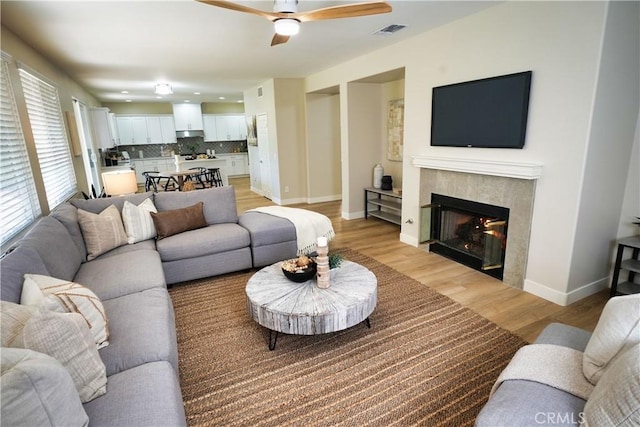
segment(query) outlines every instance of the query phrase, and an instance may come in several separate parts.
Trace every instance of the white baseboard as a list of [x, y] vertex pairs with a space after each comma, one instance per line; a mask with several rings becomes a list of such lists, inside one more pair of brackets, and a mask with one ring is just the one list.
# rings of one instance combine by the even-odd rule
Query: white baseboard
[[404, 243], [408, 244], [412, 246], [417, 247], [419, 246], [418, 238], [404, 233], [400, 233], [400, 241]]
[[350, 220], [355, 219], [364, 218], [364, 211], [351, 212], [347, 212], [343, 211], [341, 214], [342, 218], [345, 219]]
[[566, 306], [589, 296], [607, 288], [609, 278], [603, 278], [585, 285], [577, 289], [567, 293], [558, 291], [541, 284], [525, 278], [523, 290], [537, 296], [562, 306]]
[[341, 194], [336, 194], [338, 195], [333, 195], [320, 197], [310, 198], [307, 199], [307, 203], [317, 203], [334, 201], [341, 200], [342, 198]]
[[288, 198], [286, 199], [282, 199], [280, 205], [286, 206], [287, 205], [298, 204], [307, 202], [307, 199], [305, 198]]

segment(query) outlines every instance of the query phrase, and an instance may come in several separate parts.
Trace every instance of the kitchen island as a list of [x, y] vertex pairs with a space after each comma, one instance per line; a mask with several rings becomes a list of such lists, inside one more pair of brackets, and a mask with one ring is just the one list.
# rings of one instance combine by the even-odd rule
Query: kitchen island
[[227, 167], [227, 163], [226, 159], [212, 158], [208, 159], [204, 159], [186, 160], [181, 156], [177, 156], [174, 162], [175, 166], [175, 170], [187, 170], [193, 168], [199, 167], [208, 168], [219, 168], [222, 180], [224, 186], [228, 186]]

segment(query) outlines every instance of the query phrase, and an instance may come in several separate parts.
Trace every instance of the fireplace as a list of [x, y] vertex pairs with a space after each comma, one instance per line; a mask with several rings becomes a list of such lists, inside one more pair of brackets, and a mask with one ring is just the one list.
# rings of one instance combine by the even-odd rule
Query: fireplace
[[431, 216], [429, 230], [424, 230], [424, 234], [430, 236], [426, 239], [430, 246], [430, 251], [454, 260], [482, 272], [502, 280], [504, 272], [504, 267], [507, 239], [507, 234], [509, 215], [509, 208], [476, 202], [468, 200], [432, 193], [430, 205], [424, 207], [430, 211]]

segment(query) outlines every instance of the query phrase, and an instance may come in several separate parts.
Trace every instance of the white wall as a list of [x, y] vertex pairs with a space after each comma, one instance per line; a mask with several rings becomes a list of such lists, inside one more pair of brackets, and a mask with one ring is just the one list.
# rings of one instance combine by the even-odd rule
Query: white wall
[[[569, 283], [574, 258], [578, 220], [583, 213], [580, 208], [585, 173], [590, 175], [598, 173], [588, 163], [588, 144], [601, 129], [610, 129], [614, 125], [606, 114], [598, 115], [603, 122], [592, 130], [596, 93], [607, 10], [607, 2], [507, 2], [400, 43], [307, 77], [307, 90], [315, 90], [340, 85], [388, 70], [405, 67], [405, 146], [403, 172], [403, 221], [401, 240], [411, 242], [418, 241], [418, 224], [404, 224], [408, 218], [419, 218], [419, 170], [410, 164], [411, 155], [431, 155], [463, 158], [542, 163], [542, 178], [537, 181], [531, 239], [526, 277], [529, 291], [559, 303], [568, 303], [570, 290], [589, 283]], [[432, 87], [441, 85], [516, 72], [533, 70], [527, 139], [523, 150], [431, 147], [429, 143]], [[370, 125], [369, 118], [345, 117], [349, 129]], [[617, 175], [606, 183], [624, 188], [628, 161], [615, 166], [625, 172], [623, 183]], [[607, 246], [616, 233], [603, 241], [590, 241], [591, 245]], [[638, 97], [637, 93], [626, 93], [623, 98]], [[580, 259], [587, 254], [575, 253]], [[350, 181], [350, 191], [356, 190]], [[588, 258], [578, 263], [589, 263]]]
[[570, 299], [578, 299], [592, 289], [606, 287], [608, 283], [609, 264], [619, 226], [627, 179], [640, 100], [640, 36], [638, 24], [640, 13], [638, 2], [615, 2], [610, 4], [607, 15], [607, 23], [602, 45], [602, 51], [586, 158], [571, 263], [571, 272], [567, 289], [571, 294]]

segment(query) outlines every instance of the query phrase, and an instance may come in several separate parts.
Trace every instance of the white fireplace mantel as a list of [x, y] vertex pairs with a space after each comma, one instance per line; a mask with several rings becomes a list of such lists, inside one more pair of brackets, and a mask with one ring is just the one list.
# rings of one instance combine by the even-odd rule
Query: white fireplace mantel
[[412, 165], [417, 167], [431, 169], [470, 173], [532, 180], [541, 178], [542, 172], [542, 165], [535, 163], [514, 162], [490, 160], [468, 159], [455, 158], [451, 157], [427, 156], [418, 156], [412, 156]]

